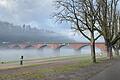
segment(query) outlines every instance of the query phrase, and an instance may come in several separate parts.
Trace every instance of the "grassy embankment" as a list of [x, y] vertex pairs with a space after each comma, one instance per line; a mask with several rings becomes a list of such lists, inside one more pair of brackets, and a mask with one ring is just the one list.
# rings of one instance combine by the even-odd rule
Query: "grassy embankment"
[[[57, 65], [57, 67], [55, 66], [51, 68], [48, 68], [40, 69], [34, 72], [29, 72], [25, 71], [21, 73], [9, 74], [2, 74], [0, 75], [0, 79], [5, 79], [3, 80], [8, 79], [13, 79], [13, 80], [17, 78], [21, 78], [32, 79], [40, 79], [48, 77], [45, 75], [48, 74], [52, 74], [50, 75], [54, 74], [52, 75], [56, 74], [60, 74], [64, 73], [68, 72], [67, 73], [78, 70], [81, 68], [84, 68], [85, 67], [93, 64], [91, 60], [91, 57], [90, 56], [78, 57], [80, 56], [76, 56], [72, 57], [63, 57], [52, 59], [53, 58], [48, 58], [47, 61], [50, 62], [57, 60], [62, 60], [60, 61], [65, 60], [71, 60], [75, 62], [76, 63], [73, 63], [61, 66], [58, 67]], [[99, 63], [101, 60], [102, 59], [106, 59], [102, 57], [103, 58], [99, 58], [98, 61]], [[37, 66], [39, 66], [34, 64], [30, 66], [34, 66], [32, 67]]]

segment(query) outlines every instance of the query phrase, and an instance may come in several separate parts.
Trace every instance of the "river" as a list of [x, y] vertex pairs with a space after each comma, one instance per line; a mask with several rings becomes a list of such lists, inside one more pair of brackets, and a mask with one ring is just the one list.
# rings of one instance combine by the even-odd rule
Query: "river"
[[[80, 56], [86, 55], [90, 55], [90, 46], [87, 46], [81, 49], [82, 50], [77, 50], [77, 51], [73, 49], [67, 47], [63, 47], [59, 50], [61, 51], [56, 51], [52, 49], [48, 48], [44, 48], [43, 50], [37, 49], [0, 49], [0, 61], [15, 61], [20, 60], [20, 56], [24, 56], [25, 61], [26, 60], [33, 59], [48, 58], [54, 57], [67, 56], [79, 55]], [[96, 53], [101, 53], [101, 50], [100, 49], [96, 49]]]

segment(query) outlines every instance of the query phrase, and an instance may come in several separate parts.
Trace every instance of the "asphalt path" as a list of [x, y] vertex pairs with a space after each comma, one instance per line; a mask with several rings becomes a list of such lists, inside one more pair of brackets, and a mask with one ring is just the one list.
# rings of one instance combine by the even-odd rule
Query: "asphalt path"
[[116, 62], [116, 63], [103, 71], [96, 75], [90, 79], [88, 80], [120, 80], [120, 62]]

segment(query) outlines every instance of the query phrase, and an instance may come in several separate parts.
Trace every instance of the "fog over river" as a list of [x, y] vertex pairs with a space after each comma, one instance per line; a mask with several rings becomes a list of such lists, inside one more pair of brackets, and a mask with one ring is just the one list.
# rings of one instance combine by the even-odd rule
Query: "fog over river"
[[[25, 61], [26, 60], [33, 59], [48, 58], [54, 57], [67, 56], [79, 55], [80, 56], [86, 55], [90, 55], [91, 50], [90, 52], [90, 46], [87, 46], [81, 49], [82, 50], [77, 50], [77, 51], [73, 49], [67, 47], [63, 47], [59, 50], [61, 51], [56, 51], [52, 49], [48, 48], [47, 47], [42, 50], [38, 49], [0, 49], [0, 61], [15, 61], [20, 60], [20, 56], [24, 56]], [[97, 54], [102, 52], [101, 51], [100, 49], [96, 49], [96, 52]]]

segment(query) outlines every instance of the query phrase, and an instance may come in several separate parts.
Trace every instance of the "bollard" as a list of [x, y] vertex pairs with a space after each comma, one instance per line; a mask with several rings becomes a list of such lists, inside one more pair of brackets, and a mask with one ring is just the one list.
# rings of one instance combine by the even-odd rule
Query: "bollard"
[[4, 64], [4, 62], [1, 62], [1, 64]]
[[23, 65], [23, 56], [21, 56], [20, 61], [20, 65]]

